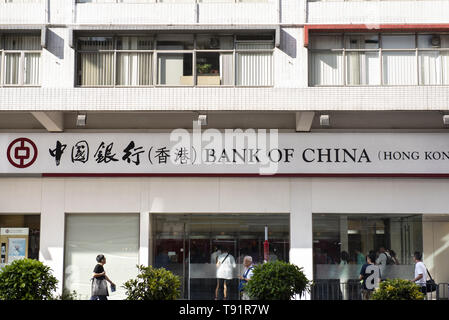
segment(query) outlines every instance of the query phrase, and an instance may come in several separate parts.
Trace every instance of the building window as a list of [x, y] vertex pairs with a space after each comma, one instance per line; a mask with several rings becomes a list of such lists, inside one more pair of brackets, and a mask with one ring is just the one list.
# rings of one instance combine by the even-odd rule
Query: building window
[[[313, 261], [315, 286], [312, 295], [312, 299], [337, 300], [360, 300], [361, 296], [359, 274], [368, 254], [372, 253], [376, 255], [382, 278], [399, 278], [408, 279], [413, 276], [414, 268], [414, 262], [412, 256], [415, 251], [423, 252], [423, 224], [421, 215], [387, 215], [371, 214], [367, 215], [349, 214], [313, 214]], [[391, 261], [387, 264], [380, 263], [381, 259]], [[392, 259], [385, 259], [384, 250]]]
[[122, 299], [126, 298], [122, 285], [128, 280], [136, 277], [137, 271], [139, 244], [139, 214], [66, 214], [66, 227], [64, 256], [64, 287], [70, 291], [74, 290], [84, 299], [90, 299], [92, 273], [96, 263], [96, 255], [104, 254], [107, 261], [105, 268], [108, 276], [117, 286], [117, 292], [111, 293], [110, 299]]
[[0, 3], [30, 3], [41, 3], [45, 0], [0, 0]]
[[[259, 3], [268, 2], [271, 0], [76, 0], [76, 3]], [[27, 2], [38, 1], [42, 0], [8, 0], [7, 1], [20, 2], [29, 1]]]
[[316, 35], [311, 37], [311, 43], [309, 73], [309, 83], [313, 86], [374, 85], [449, 85], [449, 35], [420, 34], [335, 34], [333, 35]]
[[0, 215], [0, 268], [5, 265], [22, 258], [39, 259], [40, 229], [40, 215], [33, 215]]
[[4, 86], [38, 86], [40, 83], [40, 67], [41, 53], [42, 49], [40, 36], [7, 35], [3, 35], [0, 39], [0, 59], [1, 63], [0, 70], [0, 84]]
[[82, 86], [214, 86], [273, 86], [273, 58], [274, 42], [272, 36], [208, 35], [210, 34], [186, 35], [162, 34], [155, 37], [132, 36], [120, 37], [80, 37], [77, 41], [77, 85]]
[[[289, 261], [290, 239], [290, 231], [289, 214], [187, 214], [183, 215], [165, 214], [153, 214], [151, 218], [152, 235], [150, 241], [150, 263], [155, 267], [162, 267], [173, 272], [181, 278], [181, 298], [194, 300], [198, 299], [207, 300], [213, 300], [217, 283], [217, 277], [223, 277], [223, 270], [217, 270], [217, 258], [230, 259], [226, 272], [229, 279], [227, 295], [230, 300], [239, 299], [238, 285], [239, 277], [243, 272], [243, 260], [245, 256], [251, 256], [254, 264], [262, 264], [264, 260], [264, 246], [265, 226], [268, 226], [269, 248], [269, 259], [273, 261], [278, 260]], [[223, 294], [223, 287], [217, 298], [221, 299]]]

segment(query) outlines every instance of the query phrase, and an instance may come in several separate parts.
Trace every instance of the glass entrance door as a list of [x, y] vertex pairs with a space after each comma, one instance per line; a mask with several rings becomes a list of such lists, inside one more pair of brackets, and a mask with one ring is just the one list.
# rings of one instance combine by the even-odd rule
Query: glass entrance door
[[[224, 297], [223, 284], [218, 278], [226, 278], [227, 292], [227, 299], [239, 299], [238, 284], [238, 278], [243, 272], [243, 257], [251, 256], [255, 264], [263, 263], [263, 252], [264, 230], [266, 224], [269, 229], [270, 251], [270, 260], [288, 260], [290, 227], [289, 229], [289, 214], [268, 215], [264, 214], [197, 214], [175, 215], [168, 214], [162, 215], [157, 214], [151, 217], [152, 236], [151, 241], [150, 263], [156, 267], [163, 267], [177, 275], [181, 278], [181, 299], [214, 299], [217, 292], [219, 300]], [[217, 266], [217, 261], [224, 261], [223, 266]], [[219, 281], [221, 287], [216, 292]]]
[[186, 243], [186, 231], [187, 225], [184, 216], [171, 216], [163, 217], [154, 215], [152, 224], [155, 228], [152, 239], [153, 240], [152, 251], [150, 262], [155, 268], [164, 268], [179, 276], [181, 280], [181, 298], [187, 298], [188, 290], [188, 284], [185, 279], [188, 279], [188, 267], [188, 259], [187, 259], [189, 252]]

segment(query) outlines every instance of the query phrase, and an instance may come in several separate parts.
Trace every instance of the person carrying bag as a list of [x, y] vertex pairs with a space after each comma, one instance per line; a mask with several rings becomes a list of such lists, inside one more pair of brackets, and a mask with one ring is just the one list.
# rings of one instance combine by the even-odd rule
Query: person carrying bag
[[251, 278], [253, 274], [254, 265], [253, 265], [251, 256], [245, 256], [244, 259], [243, 264], [246, 269], [242, 276], [240, 276], [239, 288], [238, 288], [241, 295], [242, 300], [250, 300], [250, 298], [248, 294], [244, 291], [244, 288], [248, 282]]
[[93, 275], [91, 287], [91, 296], [90, 300], [108, 300], [107, 297], [109, 294], [107, 284], [109, 281], [111, 285], [111, 289], [114, 293], [115, 289], [115, 284], [106, 276], [105, 271], [103, 266], [106, 262], [106, 259], [104, 255], [101, 254], [96, 257], [96, 261], [98, 262], [93, 271]]
[[437, 285], [433, 279], [430, 273], [426, 267], [426, 269], [427, 273], [430, 279], [428, 280], [426, 280], [426, 292], [433, 292], [437, 290]]

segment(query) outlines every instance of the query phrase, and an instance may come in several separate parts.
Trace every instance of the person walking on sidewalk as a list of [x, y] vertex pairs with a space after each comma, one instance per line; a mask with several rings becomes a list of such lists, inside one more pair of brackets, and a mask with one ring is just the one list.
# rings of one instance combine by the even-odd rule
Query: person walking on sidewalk
[[425, 296], [427, 293], [426, 283], [427, 277], [427, 269], [423, 262], [422, 261], [422, 254], [419, 252], [415, 252], [413, 258], [414, 256], [415, 266], [415, 277], [412, 281], [421, 287], [421, 291]]
[[243, 263], [244, 267], [244, 271], [242, 275], [240, 276], [239, 291], [241, 295], [242, 300], [250, 300], [250, 299], [249, 295], [244, 291], [245, 284], [246, 285], [251, 278], [253, 274], [254, 264], [253, 266], [253, 261], [251, 256], [245, 256], [244, 259]]
[[93, 270], [92, 287], [92, 295], [90, 300], [108, 300], [107, 297], [109, 295], [106, 281], [110, 283], [113, 291], [115, 290], [115, 285], [107, 276], [104, 269], [104, 264], [106, 264], [106, 259], [103, 254], [99, 254], [96, 258], [97, 264]]
[[362, 267], [360, 273], [359, 279], [362, 280], [362, 300], [369, 300], [373, 291], [378, 285], [380, 281], [381, 277], [381, 271], [379, 266], [375, 265], [376, 256], [374, 253], [370, 253], [367, 257], [367, 261]]

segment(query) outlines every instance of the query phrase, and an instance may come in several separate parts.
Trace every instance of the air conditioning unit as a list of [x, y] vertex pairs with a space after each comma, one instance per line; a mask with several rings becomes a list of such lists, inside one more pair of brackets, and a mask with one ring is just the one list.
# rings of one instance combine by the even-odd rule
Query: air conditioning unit
[[431, 41], [432, 48], [433, 47], [440, 47], [441, 45], [441, 40], [440, 36], [434, 35], [436, 36], [432, 36]]
[[212, 48], [219, 48], [220, 43], [219, 38], [210, 38], [209, 41], [209, 47]]

